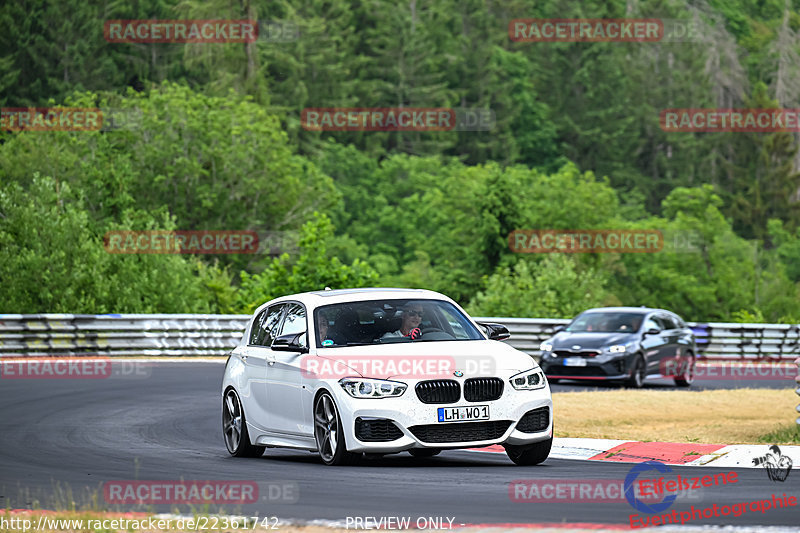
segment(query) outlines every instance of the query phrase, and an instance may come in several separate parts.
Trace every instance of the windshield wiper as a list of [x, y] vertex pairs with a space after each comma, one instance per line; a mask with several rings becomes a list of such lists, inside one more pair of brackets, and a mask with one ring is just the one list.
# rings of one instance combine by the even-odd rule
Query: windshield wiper
[[349, 342], [345, 345], [348, 346], [363, 346], [372, 345], [375, 343], [369, 342]]

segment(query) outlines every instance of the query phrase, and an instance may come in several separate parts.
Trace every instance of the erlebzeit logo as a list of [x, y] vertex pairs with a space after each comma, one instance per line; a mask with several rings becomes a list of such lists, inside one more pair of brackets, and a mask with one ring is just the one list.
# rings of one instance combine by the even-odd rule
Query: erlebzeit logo
[[768, 477], [773, 481], [777, 481], [784, 482], [788, 476], [792, 468], [793, 464], [792, 460], [787, 456], [781, 454], [780, 448], [776, 445], [770, 446], [766, 455], [754, 458], [752, 462], [755, 466], [762, 465], [767, 471]]

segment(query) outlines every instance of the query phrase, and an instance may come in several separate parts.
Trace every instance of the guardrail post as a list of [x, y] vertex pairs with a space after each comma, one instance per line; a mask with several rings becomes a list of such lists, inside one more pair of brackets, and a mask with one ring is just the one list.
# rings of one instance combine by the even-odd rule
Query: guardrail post
[[[795, 364], [799, 365], [798, 366], [798, 374], [795, 378], [796, 383], [799, 387], [795, 390], [796, 394], [800, 395], [800, 357], [799, 357], [795, 360]], [[796, 420], [796, 424], [800, 425], [800, 418], [799, 416]], [[796, 406], [796, 411], [800, 412], [800, 404], [798, 404], [797, 408]]]

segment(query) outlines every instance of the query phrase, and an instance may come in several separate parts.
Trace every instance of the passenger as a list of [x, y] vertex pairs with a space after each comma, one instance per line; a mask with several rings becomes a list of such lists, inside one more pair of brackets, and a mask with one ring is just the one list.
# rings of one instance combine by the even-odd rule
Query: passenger
[[627, 319], [622, 322], [618, 328], [618, 331], [623, 332], [631, 333], [637, 331], [638, 331], [639, 327], [641, 323], [641, 318], [630, 318], [632, 319]]
[[422, 321], [423, 315], [423, 310], [421, 304], [417, 303], [411, 303], [402, 308], [402, 321], [400, 329], [393, 332], [388, 332], [383, 335], [381, 339], [396, 337], [408, 337], [414, 340], [422, 336], [421, 330], [419, 327]]
[[[327, 316], [320, 312], [317, 315], [317, 320], [316, 324], [318, 344], [322, 346], [326, 346], [334, 344], [333, 340], [329, 338], [328, 334], [329, 328], [329, 322]], [[327, 343], [324, 341], [328, 341]]]

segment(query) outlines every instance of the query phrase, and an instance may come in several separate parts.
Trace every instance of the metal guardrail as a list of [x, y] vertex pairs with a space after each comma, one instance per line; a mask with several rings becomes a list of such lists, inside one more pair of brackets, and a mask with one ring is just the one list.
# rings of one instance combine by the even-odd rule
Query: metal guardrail
[[198, 356], [225, 355], [238, 343], [250, 315], [171, 315], [125, 314], [93, 315], [47, 314], [25, 315], [0, 314], [0, 357], [19, 356], [44, 356], [59, 355], [64, 356], [87, 355], [122, 356], [128, 355], [149, 356]]
[[[157, 315], [135, 314], [85, 315], [53, 314], [0, 314], [0, 357], [21, 356], [79, 355], [198, 356], [225, 355], [238, 343], [250, 315]], [[695, 333], [699, 357], [712, 360], [758, 360], [767, 361], [792, 360], [800, 355], [800, 325], [776, 324], [689, 323]], [[554, 327], [569, 323], [566, 319], [483, 317], [475, 320], [501, 323], [507, 326], [512, 335], [509, 344], [538, 358], [540, 343], [554, 333]]]

